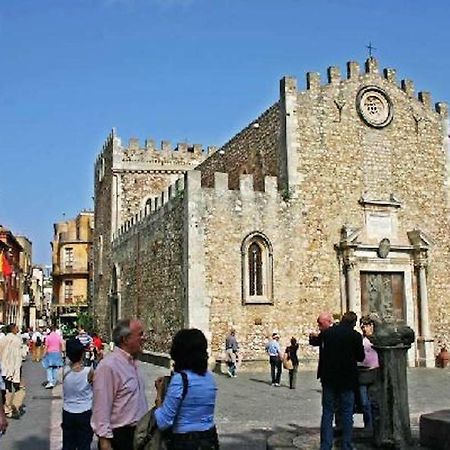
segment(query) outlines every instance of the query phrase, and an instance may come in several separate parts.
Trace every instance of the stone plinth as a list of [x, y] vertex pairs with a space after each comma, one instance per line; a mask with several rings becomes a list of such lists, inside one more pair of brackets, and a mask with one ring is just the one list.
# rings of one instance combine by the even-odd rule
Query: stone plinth
[[431, 413], [421, 415], [420, 420], [420, 441], [421, 445], [438, 450], [445, 450], [450, 449], [450, 410], [442, 410]]
[[374, 436], [376, 445], [385, 448], [408, 449], [411, 441], [411, 433], [409, 413], [407, 380], [406, 373], [406, 356], [409, 346], [400, 346], [396, 347], [375, 347], [378, 352], [380, 361], [380, 367], [376, 389], [377, 402], [379, 410], [379, 414], [375, 414], [374, 427]]

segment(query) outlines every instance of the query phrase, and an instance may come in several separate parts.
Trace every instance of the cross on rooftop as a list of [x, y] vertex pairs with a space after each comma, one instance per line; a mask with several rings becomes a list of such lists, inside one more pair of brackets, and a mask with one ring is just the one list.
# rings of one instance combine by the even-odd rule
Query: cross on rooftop
[[369, 50], [369, 58], [373, 57], [372, 56], [372, 51], [377, 49], [371, 45], [373, 44], [370, 42], [368, 43], [370, 44], [365, 47]]

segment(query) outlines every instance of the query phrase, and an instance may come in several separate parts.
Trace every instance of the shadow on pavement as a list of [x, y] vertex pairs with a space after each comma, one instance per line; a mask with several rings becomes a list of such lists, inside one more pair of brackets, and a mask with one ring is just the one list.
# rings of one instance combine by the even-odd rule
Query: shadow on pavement
[[[24, 439], [15, 440], [11, 444], [12, 446], [8, 450], [49, 450], [49, 443], [48, 439], [43, 439], [36, 436], [32, 436]], [[2, 444], [1, 439], [0, 440], [0, 449]]]
[[244, 434], [242, 433], [228, 433], [220, 435], [220, 450], [266, 450], [267, 431], [260, 429], [253, 429]]
[[254, 378], [249, 378], [250, 381], [258, 383], [265, 384], [271, 386], [271, 382], [270, 381]]

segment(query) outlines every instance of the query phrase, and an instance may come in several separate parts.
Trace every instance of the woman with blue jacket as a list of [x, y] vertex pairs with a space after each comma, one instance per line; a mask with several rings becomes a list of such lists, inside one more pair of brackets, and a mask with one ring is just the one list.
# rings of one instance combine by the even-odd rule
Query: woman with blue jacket
[[163, 378], [158, 379], [155, 384], [157, 391], [155, 417], [159, 430], [172, 429], [168, 443], [168, 450], [219, 450], [218, 438], [214, 420], [214, 412], [217, 390], [215, 379], [211, 372], [207, 368], [208, 355], [207, 350], [207, 341], [203, 333], [197, 329], [183, 329], [176, 334], [173, 340], [170, 355], [174, 362], [174, 373], [171, 379], [163, 401]]

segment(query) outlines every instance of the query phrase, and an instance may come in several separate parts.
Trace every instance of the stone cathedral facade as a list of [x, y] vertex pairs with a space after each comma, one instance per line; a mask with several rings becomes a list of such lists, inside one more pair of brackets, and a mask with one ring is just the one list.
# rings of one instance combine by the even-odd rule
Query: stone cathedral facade
[[307, 73], [306, 89], [298, 90], [296, 78], [286, 77], [281, 80], [279, 100], [219, 149], [179, 144], [174, 150], [165, 142], [159, 150], [148, 140], [143, 149], [135, 139], [124, 147], [114, 131], [107, 139], [95, 167], [94, 312], [100, 330], [107, 334], [117, 317], [140, 317], [150, 331], [146, 349], [153, 355], [167, 354], [172, 336], [181, 327], [199, 327], [208, 336], [213, 358], [221, 358], [226, 331], [234, 325], [246, 360], [263, 360], [265, 339], [275, 330], [281, 334], [283, 346], [294, 335], [300, 340], [302, 359], [313, 355], [306, 338], [320, 312], [327, 309], [338, 315], [349, 309], [359, 314], [374, 312], [404, 321], [416, 331], [416, 341], [409, 353], [409, 365], [433, 366], [438, 345], [449, 342], [450, 278], [450, 218], [448, 142], [448, 111], [445, 103], [432, 104], [428, 92], [415, 93], [411, 80], [397, 81], [394, 69], [380, 70], [375, 59], [370, 57], [362, 68], [355, 62], [348, 62], [346, 77], [335, 67], [328, 67], [326, 82], [316, 73]]

